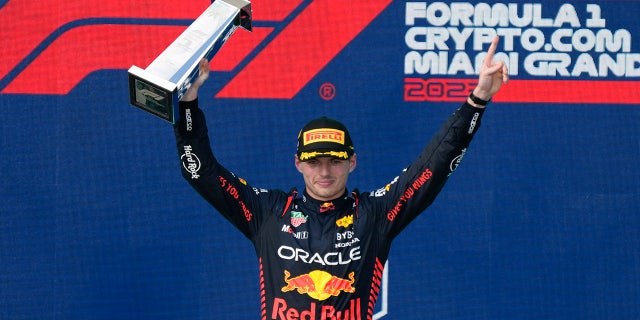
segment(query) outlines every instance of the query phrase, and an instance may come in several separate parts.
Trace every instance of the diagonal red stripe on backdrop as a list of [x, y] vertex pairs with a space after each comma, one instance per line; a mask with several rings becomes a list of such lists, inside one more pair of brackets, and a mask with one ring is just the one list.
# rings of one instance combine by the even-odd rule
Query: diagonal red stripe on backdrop
[[[4, 77], [51, 34], [63, 25], [82, 19], [93, 18], [122, 18], [191, 20], [197, 18], [207, 7], [212, 2], [207, 0], [197, 1], [180, 1], [160, 0], [151, 2], [145, 1], [138, 4], [129, 0], [110, 0], [100, 1], [78, 0], [71, 1], [63, 0], [50, 0], [45, 3], [38, 1], [9, 1], [0, 10], [0, 38], [2, 42], [0, 49], [0, 80]], [[267, 2], [266, 0], [252, 0], [253, 20], [281, 21], [300, 4], [302, 0], [283, 0]], [[97, 45], [90, 39], [85, 39], [84, 47], [72, 46], [79, 51], [67, 51], [76, 53], [87, 52]], [[130, 60], [128, 65], [141, 63], [140, 61]], [[97, 36], [101, 38], [110, 36], [106, 34]], [[148, 50], [143, 47], [139, 47], [135, 50]], [[120, 40], [112, 38], [115, 43]], [[117, 61], [120, 57], [112, 57]], [[89, 61], [95, 58], [87, 57]], [[101, 65], [95, 65], [96, 70]], [[172, 42], [164, 41], [167, 45]]]
[[[63, 35], [50, 46], [7, 86], [1, 92], [6, 93], [66, 94], [88, 74], [98, 69], [127, 69], [133, 64], [145, 68], [187, 27], [183, 26], [100, 25], [92, 25], [73, 29]], [[216, 71], [227, 71], [232, 69], [258, 45], [273, 30], [268, 28], [253, 28], [252, 34], [239, 28], [212, 61], [212, 69]]]
[[303, 0], [280, 0], [276, 1], [260, 0], [251, 0], [253, 15], [254, 20], [258, 21], [281, 21], [291, 14], [293, 10], [301, 4]]
[[[160, 5], [132, 6], [130, 1], [121, 0], [115, 1], [78, 1], [52, 0], [46, 2], [46, 5], [38, 1], [9, 1], [0, 11], [0, 38], [4, 43], [0, 51], [2, 58], [0, 62], [0, 78], [4, 77], [10, 71], [48, 36], [63, 25], [81, 19], [99, 17], [125, 18], [130, 17], [147, 18], [188, 19], [196, 17], [207, 7], [206, 2], [192, 5], [186, 5], [177, 1], [164, 1], [167, 3]], [[94, 45], [89, 42], [84, 44], [88, 47]], [[81, 48], [80, 52], [90, 48]]]
[[380, 13], [390, 4], [392, 0], [358, 0], [348, 1], [316, 0], [311, 3], [258, 55], [233, 79], [215, 96], [225, 98], [266, 98], [289, 99], [293, 97]]

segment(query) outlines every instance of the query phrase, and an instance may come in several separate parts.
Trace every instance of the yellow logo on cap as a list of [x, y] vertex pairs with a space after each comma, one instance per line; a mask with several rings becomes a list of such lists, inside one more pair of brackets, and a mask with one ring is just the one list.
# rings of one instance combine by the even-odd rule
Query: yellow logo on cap
[[300, 156], [300, 160], [303, 161], [322, 156], [328, 156], [341, 159], [348, 159], [349, 157], [348, 153], [344, 151], [339, 152], [335, 151], [321, 152], [317, 152], [313, 151], [315, 152], [302, 152]]
[[335, 129], [327, 128], [321, 128], [319, 129], [315, 129], [304, 132], [303, 139], [303, 145], [306, 145], [317, 142], [333, 142], [338, 143], [344, 145], [345, 141], [345, 136], [344, 131]]

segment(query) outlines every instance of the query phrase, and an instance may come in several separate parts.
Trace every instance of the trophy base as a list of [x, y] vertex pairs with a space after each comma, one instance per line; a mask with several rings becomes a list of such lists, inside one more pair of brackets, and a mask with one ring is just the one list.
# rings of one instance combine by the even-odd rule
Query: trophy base
[[132, 66], [128, 72], [130, 96], [130, 104], [159, 117], [169, 122], [174, 123], [178, 118], [178, 112], [177, 108], [179, 97], [178, 99], [177, 85], [136, 66]]

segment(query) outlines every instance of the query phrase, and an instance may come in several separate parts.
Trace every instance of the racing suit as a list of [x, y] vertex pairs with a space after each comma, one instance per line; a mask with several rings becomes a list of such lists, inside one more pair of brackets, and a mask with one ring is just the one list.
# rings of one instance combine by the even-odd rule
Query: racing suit
[[288, 192], [255, 188], [219, 164], [211, 151], [205, 119], [197, 100], [188, 102], [180, 101], [180, 119], [174, 127], [183, 176], [194, 189], [253, 243], [258, 257], [260, 276], [261, 319], [371, 319], [380, 288], [383, 271], [392, 240], [435, 199], [450, 174], [455, 170], [479, 125], [483, 110], [465, 103], [447, 119], [416, 160], [387, 185], [375, 191], [362, 193], [345, 191], [340, 198], [327, 202], [314, 199], [304, 192], [300, 194], [295, 190]]

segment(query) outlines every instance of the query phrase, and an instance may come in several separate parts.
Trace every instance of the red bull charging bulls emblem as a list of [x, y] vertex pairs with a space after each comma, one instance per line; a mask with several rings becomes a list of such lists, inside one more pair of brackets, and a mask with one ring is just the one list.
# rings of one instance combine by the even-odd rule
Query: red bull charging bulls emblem
[[321, 301], [325, 300], [331, 296], [337, 296], [342, 292], [354, 293], [355, 289], [352, 285], [354, 282], [354, 272], [349, 273], [348, 280], [337, 277], [321, 270], [314, 270], [307, 274], [304, 274], [296, 277], [290, 278], [291, 274], [286, 270], [284, 272], [285, 276], [284, 280], [286, 284], [281, 290], [283, 292], [287, 292], [295, 290], [301, 294], [306, 294], [315, 299]]

